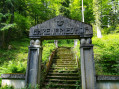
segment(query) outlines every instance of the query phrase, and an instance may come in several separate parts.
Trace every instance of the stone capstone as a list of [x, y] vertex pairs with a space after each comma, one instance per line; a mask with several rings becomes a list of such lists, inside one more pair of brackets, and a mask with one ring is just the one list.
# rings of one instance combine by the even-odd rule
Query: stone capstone
[[4, 79], [25, 79], [25, 74], [1, 74], [1, 78]]

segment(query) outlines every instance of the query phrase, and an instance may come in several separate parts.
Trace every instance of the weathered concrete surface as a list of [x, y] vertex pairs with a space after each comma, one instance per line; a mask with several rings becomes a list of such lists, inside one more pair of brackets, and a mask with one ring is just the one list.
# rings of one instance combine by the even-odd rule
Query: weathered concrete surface
[[119, 89], [119, 76], [112, 76], [106, 75], [108, 76], [104, 75], [106, 76], [102, 75], [101, 76], [97, 76], [96, 81], [97, 79], [97, 89]]
[[92, 37], [93, 35], [93, 33], [92, 26], [88, 24], [78, 21], [67, 18], [63, 16], [59, 15], [59, 16], [53, 18], [49, 20], [37, 25], [30, 28], [30, 32], [29, 37], [32, 38], [48, 39], [67, 39], [65, 38], [70, 39], [78, 39], [80, 37]]
[[4, 86], [7, 85], [12, 86], [16, 89], [20, 89], [25, 87], [25, 74], [15, 73], [17, 74], [13, 73], [15, 74], [2, 74], [1, 76], [2, 80], [2, 84], [0, 85]]
[[4, 79], [25, 79], [25, 74], [21, 73], [9, 73], [7, 74], [1, 74], [1, 78]]
[[32, 85], [30, 86], [34, 87], [38, 85], [40, 85], [41, 76], [40, 78], [41, 74], [41, 64], [42, 54], [41, 41], [37, 40], [35, 41], [31, 40], [29, 49], [28, 60], [27, 66], [26, 77], [26, 85]]
[[12, 86], [16, 89], [20, 89], [25, 87], [25, 78], [24, 80], [12, 79], [2, 79], [2, 86], [3, 86], [7, 85]]
[[119, 89], [119, 81], [97, 81], [97, 89]]

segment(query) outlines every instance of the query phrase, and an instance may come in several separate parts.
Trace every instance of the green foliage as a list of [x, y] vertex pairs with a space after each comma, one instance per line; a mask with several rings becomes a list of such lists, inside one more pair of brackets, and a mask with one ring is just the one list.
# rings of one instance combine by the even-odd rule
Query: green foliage
[[[109, 34], [111, 35], [106, 35], [101, 38], [93, 37], [92, 41], [94, 45], [94, 56], [95, 62], [96, 74], [101, 75], [118, 75], [119, 73], [118, 69], [119, 71], [119, 34]], [[80, 57], [80, 49], [79, 51], [80, 45], [79, 47], [80, 42], [78, 40], [78, 44], [74, 49], [74, 51], [77, 53], [75, 53], [78, 57], [79, 59]], [[80, 69], [80, 66], [79, 67]]]
[[4, 23], [0, 24], [5, 26], [0, 29], [1, 31], [5, 30], [9, 30], [8, 29], [13, 27], [17, 24], [13, 23], [15, 24], [9, 24]]
[[14, 14], [15, 16], [14, 20], [17, 25], [17, 29], [25, 31], [25, 30], [29, 30], [29, 29], [31, 25], [31, 19], [28, 17], [26, 17], [20, 14], [16, 13]]
[[21, 89], [39, 89], [39, 85], [33, 86], [32, 87], [30, 83], [27, 87]]
[[1, 89], [15, 89], [11, 86], [5, 85], [7, 86], [1, 87], [0, 88]]
[[58, 46], [61, 47], [61, 46], [68, 47], [72, 47], [74, 44], [74, 40], [72, 39], [67, 39], [63, 40], [58, 40]]
[[[16, 27], [14, 26], [17, 24], [14, 23], [10, 24], [11, 13], [10, 15], [10, 13], [4, 14], [0, 13], [0, 22], [2, 22], [1, 24], [0, 25], [0, 31], [7, 30], [10, 28]], [[2, 21], [3, 18], [8, 20], [5, 21], [3, 23]]]
[[81, 22], [81, 0], [71, 0], [69, 8], [70, 12], [70, 17], [73, 19], [80, 20]]
[[1, 88], [2, 79], [1, 77], [0, 80], [0, 86]]
[[[0, 52], [0, 74], [7, 73], [24, 73], [26, 72], [27, 60], [28, 54], [28, 50], [29, 42], [30, 42], [28, 38], [23, 38], [25, 39], [21, 39], [17, 41], [18, 40], [14, 41], [11, 41], [10, 44], [12, 47], [10, 50], [6, 49], [1, 49]], [[49, 59], [49, 57], [51, 53], [55, 47], [54, 43], [53, 42], [55, 41], [44, 41], [43, 44], [43, 51], [42, 58], [43, 62], [47, 62]]]
[[1, 68], [0, 66], [1, 73], [25, 73], [26, 71], [26, 61], [25, 63], [23, 62], [17, 61], [11, 60], [13, 61], [9, 61], [8, 64], [5, 65], [5, 63]]
[[53, 50], [54, 48], [55, 50], [55, 46], [54, 43], [47, 43], [43, 44], [43, 53], [42, 60], [43, 62], [47, 62], [49, 59], [49, 57], [51, 53]]
[[79, 60], [80, 56], [80, 42], [79, 40], [77, 44], [74, 48], [73, 51], [76, 52], [76, 56], [77, 56]]
[[7, 50], [9, 49], [1, 49], [0, 52], [0, 71], [1, 69], [0, 74], [7, 73], [25, 73], [26, 69], [27, 61], [28, 51], [29, 39], [25, 38], [17, 41], [14, 41], [10, 42], [11, 47], [12, 45], [11, 49]]
[[96, 70], [97, 74], [105, 74], [103, 75], [107, 74], [118, 75], [119, 73], [119, 64], [118, 66], [119, 58], [119, 50], [118, 52], [119, 48], [119, 42], [118, 44], [119, 40], [119, 34], [110, 35], [112, 34], [104, 36], [100, 39], [95, 37], [94, 36], [92, 43], [93, 41], [94, 47], [94, 57], [96, 64]]

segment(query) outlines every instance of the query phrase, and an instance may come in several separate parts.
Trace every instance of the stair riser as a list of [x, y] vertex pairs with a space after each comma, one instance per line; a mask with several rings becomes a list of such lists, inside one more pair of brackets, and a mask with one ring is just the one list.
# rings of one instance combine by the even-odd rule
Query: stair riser
[[61, 72], [57, 71], [48, 71], [51, 73], [79, 73], [76, 71], [59, 71]]
[[77, 69], [77, 67], [58, 67], [54, 66], [56, 67], [52, 66], [51, 69]]
[[77, 67], [77, 65], [53, 65], [53, 67]]
[[54, 62], [54, 64], [76, 64], [76, 62]]
[[[67, 74], [47, 74], [50, 76], [67, 76]], [[79, 74], [68, 74], [68, 76], [79, 76]]]
[[56, 77], [47, 77], [47, 79], [56, 79], [69, 80], [79, 80], [79, 78], [72, 78], [68, 77], [70, 78], [58, 77], [60, 78]]
[[56, 83], [69, 84], [77, 84], [77, 82], [75, 81], [71, 82], [63, 81], [46, 81], [45, 83], [51, 82], [52, 83]]
[[58, 65], [65, 66], [63, 65], [68, 66], [77, 66], [77, 65], [73, 63], [74, 64], [70, 63], [71, 64], [67, 63], [56, 63], [56, 65]]
[[[72, 59], [67, 59], [67, 58], [60, 58], [60, 59], [59, 58], [55, 58], [53, 59], [53, 62], [56, 62], [56, 61], [73, 61], [76, 62], [77, 61], [72, 58]], [[58, 60], [57, 60], [58, 59]]]
[[63, 86], [59, 85], [54, 86], [56, 85], [50, 85], [52, 86], [48, 86], [50, 87], [46, 89], [53, 88], [63, 89], [61, 88], [68, 89], [78, 89], [79, 86], [78, 85], [76, 86], [64, 86], [62, 85]]

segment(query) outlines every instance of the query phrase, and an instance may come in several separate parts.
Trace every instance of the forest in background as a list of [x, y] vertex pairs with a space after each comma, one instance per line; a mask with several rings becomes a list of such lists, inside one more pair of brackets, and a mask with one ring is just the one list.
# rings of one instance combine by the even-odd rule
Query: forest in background
[[[28, 36], [30, 27], [35, 26], [33, 25], [39, 24], [54, 17], [58, 15], [62, 15], [66, 17], [80, 21], [82, 21], [82, 7], [81, 0], [1, 0], [0, 3], [0, 74], [5, 73], [25, 73], [26, 69], [28, 52], [28, 48], [30, 40]], [[96, 74], [101, 75], [119, 75], [119, 45], [119, 1], [117, 0], [84, 0], [84, 22], [92, 25], [93, 27], [94, 36], [92, 40], [92, 41], [94, 45], [94, 55], [96, 70]], [[50, 54], [55, 47], [53, 39], [48, 41], [44, 41], [43, 44], [43, 63], [46, 63]], [[74, 45], [74, 41], [72, 40], [59, 40], [58, 46], [66, 46], [73, 47]], [[79, 44], [81, 43], [78, 40], [78, 45], [76, 46], [75, 51], [77, 51], [77, 56], [78, 54], [80, 58]], [[97, 38], [99, 30], [101, 33], [101, 38]], [[9, 49], [10, 45], [12, 47]]]
[[[81, 0], [1, 0], [0, 3], [0, 44], [3, 48], [4, 47], [9, 45], [9, 41], [26, 36], [28, 37], [28, 35], [30, 27], [31, 27], [37, 24], [41, 23], [58, 15], [62, 15], [67, 17], [73, 19], [77, 20], [82, 21], [82, 7]], [[99, 34], [99, 30], [103, 33], [101, 34], [118, 33], [119, 31], [119, 1], [117, 0], [84, 0], [84, 22], [93, 25], [94, 30], [94, 34], [95, 36], [98, 32]]]

